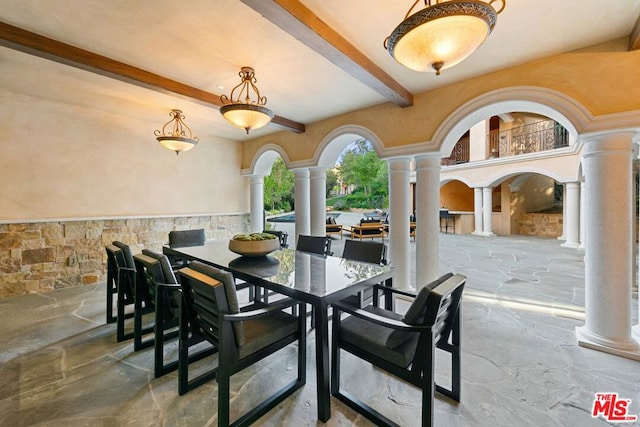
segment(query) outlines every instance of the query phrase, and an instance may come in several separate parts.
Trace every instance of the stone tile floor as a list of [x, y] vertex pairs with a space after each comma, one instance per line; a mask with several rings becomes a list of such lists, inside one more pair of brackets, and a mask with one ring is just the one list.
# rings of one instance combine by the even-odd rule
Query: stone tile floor
[[[436, 426], [591, 426], [608, 425], [604, 420], [590, 417], [595, 392], [618, 392], [621, 398], [631, 399], [630, 414], [640, 414], [640, 365], [633, 361], [576, 346], [574, 328], [583, 324], [584, 268], [581, 252], [560, 247], [559, 241], [518, 236], [489, 238], [441, 234], [441, 270], [457, 272], [469, 276], [463, 304], [463, 379], [462, 402], [458, 404], [436, 395], [435, 418]], [[101, 285], [52, 291], [44, 295], [29, 295], [0, 301], [0, 426], [157, 426], [216, 426], [216, 385], [213, 381], [181, 397], [177, 395], [177, 377], [175, 373], [153, 380], [151, 348], [134, 353], [131, 341], [115, 343], [115, 326], [104, 324], [105, 286]], [[416, 426], [420, 424], [419, 395], [418, 391], [385, 375], [360, 361], [344, 354], [343, 385], [403, 426]], [[295, 374], [295, 347], [291, 346], [282, 352], [237, 375], [232, 382], [232, 411], [239, 411]], [[315, 389], [314, 333], [308, 334], [308, 384], [255, 424], [266, 426], [305, 426], [322, 425], [316, 418]], [[367, 426], [371, 423], [332, 398], [332, 417], [326, 426]], [[446, 358], [437, 358], [437, 380], [448, 383]], [[343, 250], [339, 239], [333, 242], [336, 256]], [[175, 355], [175, 347], [170, 347], [166, 355]], [[638, 309], [634, 299], [634, 323]], [[216, 363], [215, 357], [202, 363]]]

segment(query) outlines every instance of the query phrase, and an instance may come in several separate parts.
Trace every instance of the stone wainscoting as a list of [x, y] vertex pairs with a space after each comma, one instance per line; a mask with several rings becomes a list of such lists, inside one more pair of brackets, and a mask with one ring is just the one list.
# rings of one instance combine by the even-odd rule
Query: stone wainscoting
[[227, 215], [213, 215], [155, 218], [112, 219], [18, 223], [0, 224], [0, 299], [32, 293], [41, 293], [60, 288], [96, 284], [106, 280], [106, 256], [105, 245], [118, 240], [130, 245], [134, 253], [138, 253], [144, 248], [160, 251], [163, 244], [168, 243], [168, 231], [205, 228], [207, 239], [229, 239], [232, 235], [248, 230], [249, 214], [231, 214]]
[[557, 214], [531, 213], [525, 213], [521, 215], [519, 223], [519, 234], [546, 237], [560, 237], [563, 233], [563, 216], [561, 213]]

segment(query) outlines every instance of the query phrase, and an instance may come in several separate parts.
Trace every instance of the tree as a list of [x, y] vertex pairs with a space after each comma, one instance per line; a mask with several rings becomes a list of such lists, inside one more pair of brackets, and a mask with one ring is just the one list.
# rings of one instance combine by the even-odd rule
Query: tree
[[273, 211], [276, 210], [282, 210], [289, 211], [293, 205], [293, 191], [295, 179], [293, 172], [288, 170], [285, 163], [281, 158], [277, 158], [272, 167], [270, 175], [264, 178], [264, 201], [265, 209]]
[[326, 172], [326, 197], [329, 197], [334, 189], [338, 183], [338, 175], [335, 170], [329, 168]]
[[368, 201], [369, 206], [378, 205], [383, 205], [388, 193], [388, 175], [386, 162], [379, 159], [375, 151], [368, 141], [364, 140], [359, 140], [352, 145], [343, 156], [341, 163], [338, 169], [343, 182], [348, 185], [352, 185], [356, 187], [355, 193], [361, 192], [364, 199]]

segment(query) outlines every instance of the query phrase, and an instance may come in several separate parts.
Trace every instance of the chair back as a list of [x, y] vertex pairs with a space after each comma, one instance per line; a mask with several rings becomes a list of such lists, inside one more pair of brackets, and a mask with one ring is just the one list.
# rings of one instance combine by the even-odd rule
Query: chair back
[[345, 243], [342, 257], [350, 260], [366, 262], [378, 264], [386, 264], [385, 256], [386, 252], [386, 245], [381, 242], [371, 242], [352, 240], [346, 240]]
[[195, 229], [193, 230], [175, 230], [169, 232], [169, 247], [183, 247], [204, 245], [206, 240], [205, 229]]
[[331, 248], [331, 238], [324, 236], [317, 236], [299, 235], [298, 240], [296, 246], [296, 250], [323, 255], [332, 255]]
[[115, 282], [118, 287], [122, 287], [125, 299], [124, 304], [132, 304], [134, 301], [134, 284], [132, 279], [133, 275], [129, 274], [122, 274], [120, 268], [135, 268], [132, 260], [131, 267], [128, 267], [124, 251], [119, 247], [114, 244], [104, 246], [107, 253], [107, 268], [108, 280]]
[[[156, 297], [158, 290], [158, 284], [178, 284], [176, 278], [170, 266], [166, 255], [143, 249], [142, 254], [138, 254], [133, 257], [136, 266], [137, 288], [142, 294], [145, 301], [145, 305], [155, 305]], [[173, 298], [163, 298], [165, 306], [163, 312], [170, 313], [172, 318], [178, 318], [179, 300], [178, 295], [174, 295]]]
[[[430, 338], [421, 335], [420, 340], [431, 339], [435, 347], [447, 347], [452, 331], [459, 331], [459, 310], [462, 294], [466, 280], [465, 276], [458, 274], [454, 275], [449, 273], [420, 290], [416, 298], [405, 314], [403, 321], [408, 324], [430, 326]], [[419, 371], [428, 367], [424, 366], [425, 360], [425, 353], [431, 345], [419, 343], [413, 361], [412, 371]]]
[[133, 255], [130, 246], [126, 244], [119, 241], [113, 241], [113, 245], [117, 247], [122, 250], [124, 259], [125, 265], [128, 268], [135, 268], [134, 262], [133, 259]]
[[266, 233], [271, 234], [277, 236], [280, 242], [281, 249], [282, 248], [287, 248], [288, 246], [287, 242], [288, 238], [288, 233], [284, 232], [285, 231], [273, 230], [263, 230], [263, 233]]
[[[233, 334], [237, 355], [237, 348], [244, 343], [245, 338], [242, 322], [234, 322], [231, 330], [220, 330], [222, 323], [221, 318], [226, 314], [235, 314], [240, 313], [233, 276], [228, 272], [206, 265], [197, 261], [192, 261], [188, 267], [178, 270], [183, 294], [183, 302], [192, 333], [204, 336], [212, 343], [217, 345], [223, 333]], [[230, 327], [229, 323], [224, 323]]]

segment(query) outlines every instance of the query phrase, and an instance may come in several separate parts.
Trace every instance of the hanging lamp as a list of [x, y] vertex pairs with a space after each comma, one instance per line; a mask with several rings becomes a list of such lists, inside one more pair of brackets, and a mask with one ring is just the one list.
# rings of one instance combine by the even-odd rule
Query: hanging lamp
[[[420, 0], [416, 0], [405, 16], [405, 18], [384, 41], [384, 47], [395, 60], [410, 69], [422, 72], [434, 71], [438, 76], [441, 71], [459, 63], [469, 56], [484, 42], [495, 26], [498, 16], [505, 8], [507, 0], [492, 0], [488, 2], [477, 0], [424, 0], [425, 8], [411, 15], [411, 13]], [[491, 5], [498, 1], [502, 6], [497, 10]]]
[[[267, 100], [266, 96], [261, 96], [257, 87], [254, 69], [250, 67], [242, 67], [239, 74], [242, 82], [233, 88], [229, 97], [225, 95], [220, 96], [220, 100], [224, 105], [220, 108], [220, 112], [227, 121], [235, 126], [245, 129], [248, 135], [250, 129], [257, 129], [264, 126], [269, 123], [274, 116], [273, 112], [265, 107]], [[236, 96], [233, 95], [238, 91]]]
[[191, 150], [199, 141], [199, 137], [193, 137], [190, 129], [183, 121], [185, 117], [181, 110], [173, 109], [170, 113], [172, 119], [163, 126], [162, 131], [158, 130], [153, 131], [157, 140], [161, 145], [170, 150], [175, 151], [177, 155], [181, 152]]

